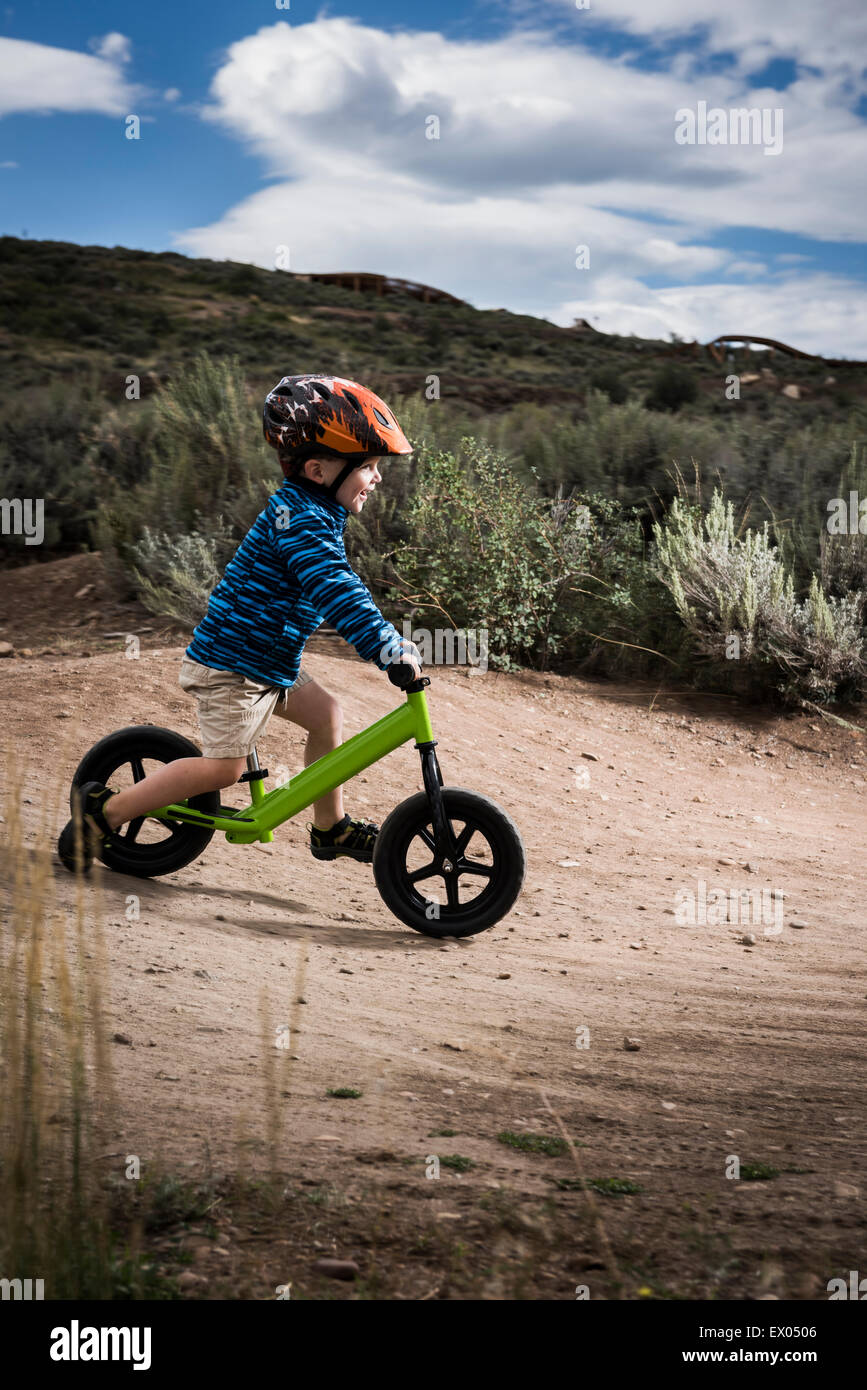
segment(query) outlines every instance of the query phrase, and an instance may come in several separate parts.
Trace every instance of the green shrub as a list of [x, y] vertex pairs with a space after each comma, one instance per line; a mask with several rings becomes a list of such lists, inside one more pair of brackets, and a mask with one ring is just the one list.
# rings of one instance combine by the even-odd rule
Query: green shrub
[[682, 405], [695, 401], [698, 391], [694, 372], [676, 363], [669, 363], [658, 370], [653, 379], [650, 391], [646, 400], [647, 407], [652, 410], [660, 410], [677, 411]]
[[521, 1152], [540, 1153], [550, 1156], [558, 1156], [568, 1152], [568, 1146], [563, 1138], [537, 1134], [519, 1133], [511, 1131], [502, 1131], [497, 1134], [498, 1141]]
[[545, 667], [562, 643], [557, 607], [580, 566], [581, 539], [575, 517], [560, 526], [551, 517], [550, 504], [516, 487], [507, 462], [484, 445], [467, 438], [461, 455], [442, 452], [426, 454], [409, 514], [410, 540], [398, 548], [395, 562], [400, 596], [455, 630], [487, 628], [491, 664], [500, 669], [514, 669], [524, 662]]
[[613, 404], [622, 404], [627, 400], [629, 391], [622, 372], [614, 366], [600, 368], [591, 375], [591, 383], [593, 388], [604, 393]]
[[504, 671], [525, 664], [545, 670], [554, 659], [592, 660], [596, 670], [644, 670], [656, 653], [639, 650], [667, 637], [677, 646], [681, 630], [668, 592], [645, 561], [645, 544], [639, 518], [612, 500], [584, 494], [546, 498], [537, 489], [518, 486], [508, 461], [477, 440], [465, 439], [459, 454], [433, 450], [425, 453], [408, 517], [410, 539], [396, 549], [394, 597], [456, 630], [488, 629], [488, 663]]

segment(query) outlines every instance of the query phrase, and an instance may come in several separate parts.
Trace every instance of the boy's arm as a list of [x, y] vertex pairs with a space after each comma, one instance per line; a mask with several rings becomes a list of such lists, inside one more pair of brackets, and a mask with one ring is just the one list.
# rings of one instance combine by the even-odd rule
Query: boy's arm
[[396, 628], [384, 618], [362, 580], [352, 569], [342, 547], [326, 523], [312, 512], [293, 517], [289, 527], [282, 531], [276, 526], [272, 532], [277, 549], [297, 579], [307, 600], [364, 659], [375, 662], [379, 669], [386, 670], [391, 662], [399, 660], [401, 649], [406, 646]]

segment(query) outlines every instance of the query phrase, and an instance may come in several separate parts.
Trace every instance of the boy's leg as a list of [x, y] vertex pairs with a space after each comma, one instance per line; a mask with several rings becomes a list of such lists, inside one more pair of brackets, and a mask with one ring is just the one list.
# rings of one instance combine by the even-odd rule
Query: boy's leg
[[136, 817], [163, 806], [209, 791], [224, 788], [236, 782], [246, 766], [246, 758], [219, 758], [192, 757], [178, 759], [167, 764], [134, 785], [115, 794], [105, 803], [104, 816], [111, 829], [115, 829]]
[[[274, 712], [305, 729], [308, 735], [303, 762], [308, 766], [338, 746], [343, 738], [343, 715], [339, 702], [306, 672], [302, 672], [297, 682], [277, 704]], [[314, 824], [320, 830], [327, 831], [344, 817], [342, 787], [338, 787], [313, 804]], [[351, 832], [347, 831], [337, 839], [340, 843]]]

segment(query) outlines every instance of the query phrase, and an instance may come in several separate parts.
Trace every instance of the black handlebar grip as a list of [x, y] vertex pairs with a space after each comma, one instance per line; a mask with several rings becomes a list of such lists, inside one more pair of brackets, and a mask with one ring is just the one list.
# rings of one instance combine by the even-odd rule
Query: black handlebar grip
[[401, 689], [405, 689], [409, 685], [418, 678], [417, 677], [413, 666], [405, 662], [399, 662], [391, 665], [387, 668], [388, 677], [391, 683]]

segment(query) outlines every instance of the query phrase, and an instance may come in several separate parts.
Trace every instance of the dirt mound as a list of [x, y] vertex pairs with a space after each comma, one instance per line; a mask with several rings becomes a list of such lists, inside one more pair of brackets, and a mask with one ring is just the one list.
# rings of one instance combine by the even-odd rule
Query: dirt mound
[[117, 646], [118, 636], [130, 632], [148, 635], [178, 632], [177, 627], [158, 620], [119, 586], [106, 571], [100, 552], [88, 552], [41, 564], [35, 563], [0, 571], [0, 640], [11, 643], [16, 649], [29, 648], [41, 654], [49, 647], [53, 651], [107, 650]]

